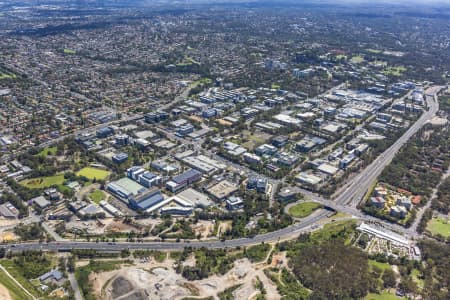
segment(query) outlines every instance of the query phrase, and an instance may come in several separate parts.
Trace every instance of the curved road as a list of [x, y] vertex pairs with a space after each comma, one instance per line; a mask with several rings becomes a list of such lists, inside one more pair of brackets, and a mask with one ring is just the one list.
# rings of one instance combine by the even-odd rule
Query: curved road
[[333, 215], [333, 212], [325, 210], [320, 210], [307, 217], [301, 222], [279, 230], [255, 236], [254, 238], [244, 238], [221, 241], [202, 242], [198, 241], [168, 242], [150, 242], [142, 243], [122, 242], [118, 243], [94, 242], [81, 242], [65, 241], [44, 243], [22, 243], [14, 245], [1, 245], [0, 247], [13, 251], [37, 250], [50, 251], [69, 251], [73, 249], [91, 249], [101, 251], [117, 251], [129, 249], [132, 250], [140, 249], [153, 250], [181, 250], [187, 247], [191, 247], [195, 248], [206, 247], [211, 249], [224, 248], [232, 248], [280, 240], [285, 237], [288, 237], [298, 233], [308, 231], [316, 223], [325, 217]]
[[[279, 230], [259, 235], [252, 238], [244, 238], [222, 241], [203, 242], [197, 241], [169, 242], [154, 242], [138, 243], [122, 242], [118, 243], [61, 241], [46, 243], [23, 243], [15, 245], [0, 245], [0, 247], [13, 251], [33, 250], [54, 251], [68, 251], [74, 249], [92, 249], [100, 251], [118, 251], [128, 249], [132, 250], [137, 249], [160, 250], [181, 250], [186, 247], [195, 247], [193, 248], [205, 247], [213, 249], [218, 248], [231, 248], [256, 244], [263, 242], [272, 242], [303, 232], [313, 229], [313, 226], [320, 220], [334, 213], [327, 210], [321, 209], [306, 217], [301, 222]], [[409, 139], [413, 135], [427, 122], [435, 115], [439, 108], [436, 95], [443, 87], [434, 87], [429, 89], [426, 99], [429, 109], [390, 147], [354, 178], [351, 183], [345, 186], [335, 194], [339, 195], [334, 200], [334, 207], [343, 209], [346, 207], [352, 211], [356, 211], [356, 206], [362, 198], [372, 183], [389, 163], [400, 149]], [[358, 212], [357, 216], [363, 219], [374, 220], [371, 217], [362, 215]], [[317, 197], [313, 196], [317, 202], [324, 201], [331, 202], [319, 196]], [[412, 234], [412, 233], [403, 228], [405, 233]], [[388, 223], [387, 227], [396, 227]], [[375, 219], [380, 222], [384, 222], [377, 219]]]

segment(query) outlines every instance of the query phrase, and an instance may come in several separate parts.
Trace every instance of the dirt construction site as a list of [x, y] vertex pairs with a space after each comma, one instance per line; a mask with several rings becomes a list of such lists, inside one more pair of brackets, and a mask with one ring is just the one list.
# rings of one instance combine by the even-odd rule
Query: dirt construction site
[[108, 272], [98, 273], [91, 274], [91, 280], [97, 298], [111, 300], [142, 300], [150, 299], [173, 300], [180, 300], [186, 297], [192, 297], [199, 298], [212, 297], [219, 300], [218, 294], [228, 288], [238, 285], [241, 286], [232, 292], [234, 299], [255, 299], [261, 291], [254, 287], [257, 280], [261, 281], [267, 293], [265, 298], [275, 300], [280, 298], [275, 286], [266, 276], [261, 268], [245, 259], [236, 261], [233, 268], [228, 272], [221, 276], [214, 275], [206, 279], [194, 281], [189, 281], [183, 278], [181, 274], [177, 274], [173, 266], [174, 261], [167, 258], [164, 262], [160, 263], [151, 260], [147, 262], [138, 262], [134, 265], [121, 268], [121, 269]]

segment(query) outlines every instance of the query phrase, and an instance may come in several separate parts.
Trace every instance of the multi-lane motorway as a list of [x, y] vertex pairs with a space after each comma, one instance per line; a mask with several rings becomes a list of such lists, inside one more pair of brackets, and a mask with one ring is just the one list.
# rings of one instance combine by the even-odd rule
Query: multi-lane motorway
[[[391, 162], [395, 155], [406, 142], [427, 122], [435, 115], [439, 108], [438, 103], [435, 97], [427, 96], [427, 104], [429, 108], [398, 140], [385, 151], [367, 167], [354, 178], [352, 180], [350, 184], [344, 187], [335, 194], [339, 195], [333, 200], [339, 204], [348, 204], [352, 207], [356, 207], [370, 186], [381, 173], [386, 166]], [[441, 89], [431, 88], [435, 91], [437, 91]]]
[[[210, 241], [206, 242], [194, 241], [166, 242], [152, 242], [136, 243], [122, 242], [118, 243], [61, 241], [46, 243], [24, 243], [13, 245], [1, 245], [0, 247], [13, 251], [33, 250], [54, 251], [61, 251], [75, 249], [92, 249], [100, 251], [118, 251], [126, 249], [173, 250], [179, 250], [186, 247], [227, 248], [257, 244], [263, 242], [271, 242], [281, 240], [299, 233], [311, 230], [317, 227], [317, 223], [323, 219], [332, 215], [332, 211], [322, 209], [305, 218], [300, 222], [282, 229], [268, 233], [258, 235], [252, 238], [244, 238], [221, 241]], [[435, 115], [439, 108], [437, 98], [437, 93], [443, 88], [438, 86], [427, 89], [426, 97], [428, 109], [399, 139], [368, 166], [356, 176], [352, 180], [350, 183], [342, 187], [335, 195], [338, 195], [334, 199], [328, 200], [314, 194], [307, 195], [313, 200], [324, 204], [336, 210], [349, 213], [360, 219], [374, 221], [374, 218], [366, 216], [357, 210], [356, 207], [372, 184], [380, 174], [385, 167], [389, 164], [399, 150], [419, 129]], [[415, 237], [415, 233], [409, 231], [399, 226], [386, 223], [386, 227], [398, 230], [403, 230], [405, 234], [411, 237]]]

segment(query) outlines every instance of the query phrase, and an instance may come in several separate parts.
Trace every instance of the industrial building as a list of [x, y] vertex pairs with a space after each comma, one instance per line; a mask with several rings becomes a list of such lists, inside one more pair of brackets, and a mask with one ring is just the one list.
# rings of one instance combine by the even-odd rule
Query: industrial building
[[202, 175], [202, 173], [194, 169], [191, 169], [179, 175], [173, 177], [170, 181], [166, 183], [166, 187], [169, 191], [173, 192], [177, 192], [184, 188], [201, 179]]
[[144, 192], [132, 196], [128, 199], [130, 208], [140, 211], [145, 211], [151, 207], [159, 203], [164, 200], [164, 198], [160, 191], [156, 188], [152, 188], [152, 189], [144, 191]]
[[238, 186], [226, 180], [223, 180], [208, 189], [208, 193], [210, 193], [214, 198], [218, 200], [222, 200], [236, 192], [238, 190]]
[[145, 191], [146, 190], [143, 186], [132, 180], [128, 178], [123, 178], [116, 181], [108, 183], [106, 187], [107, 190], [120, 199], [126, 201], [124, 202], [128, 203], [127, 199], [133, 195], [136, 195]]
[[181, 198], [177, 196], [174, 196], [155, 202], [144, 211], [147, 213], [155, 213], [177, 215], [190, 215], [193, 211], [194, 207], [192, 203]]

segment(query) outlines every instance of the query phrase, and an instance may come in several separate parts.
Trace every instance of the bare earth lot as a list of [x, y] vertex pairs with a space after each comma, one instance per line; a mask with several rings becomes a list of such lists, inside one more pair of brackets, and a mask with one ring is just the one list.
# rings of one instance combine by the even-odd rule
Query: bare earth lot
[[176, 273], [173, 265], [175, 261], [168, 259], [160, 264], [152, 260], [148, 262], [138, 262], [134, 265], [117, 270], [95, 274], [91, 274], [91, 280], [93, 283], [95, 295], [100, 299], [111, 300], [133, 299], [134, 300], [154, 299], [171, 300], [179, 300], [185, 297], [193, 296], [201, 298], [206, 297], [216, 297], [217, 294], [228, 288], [239, 284], [241, 285], [233, 294], [235, 299], [252, 299], [261, 292], [255, 288], [255, 283], [258, 277], [263, 284], [267, 292], [267, 299], [275, 300], [280, 298], [275, 286], [265, 275], [262, 268], [265, 264], [252, 264], [247, 259], [243, 259], [236, 261], [234, 267], [227, 273], [221, 276], [215, 275], [203, 280], [191, 281], [184, 279], [181, 275]]

